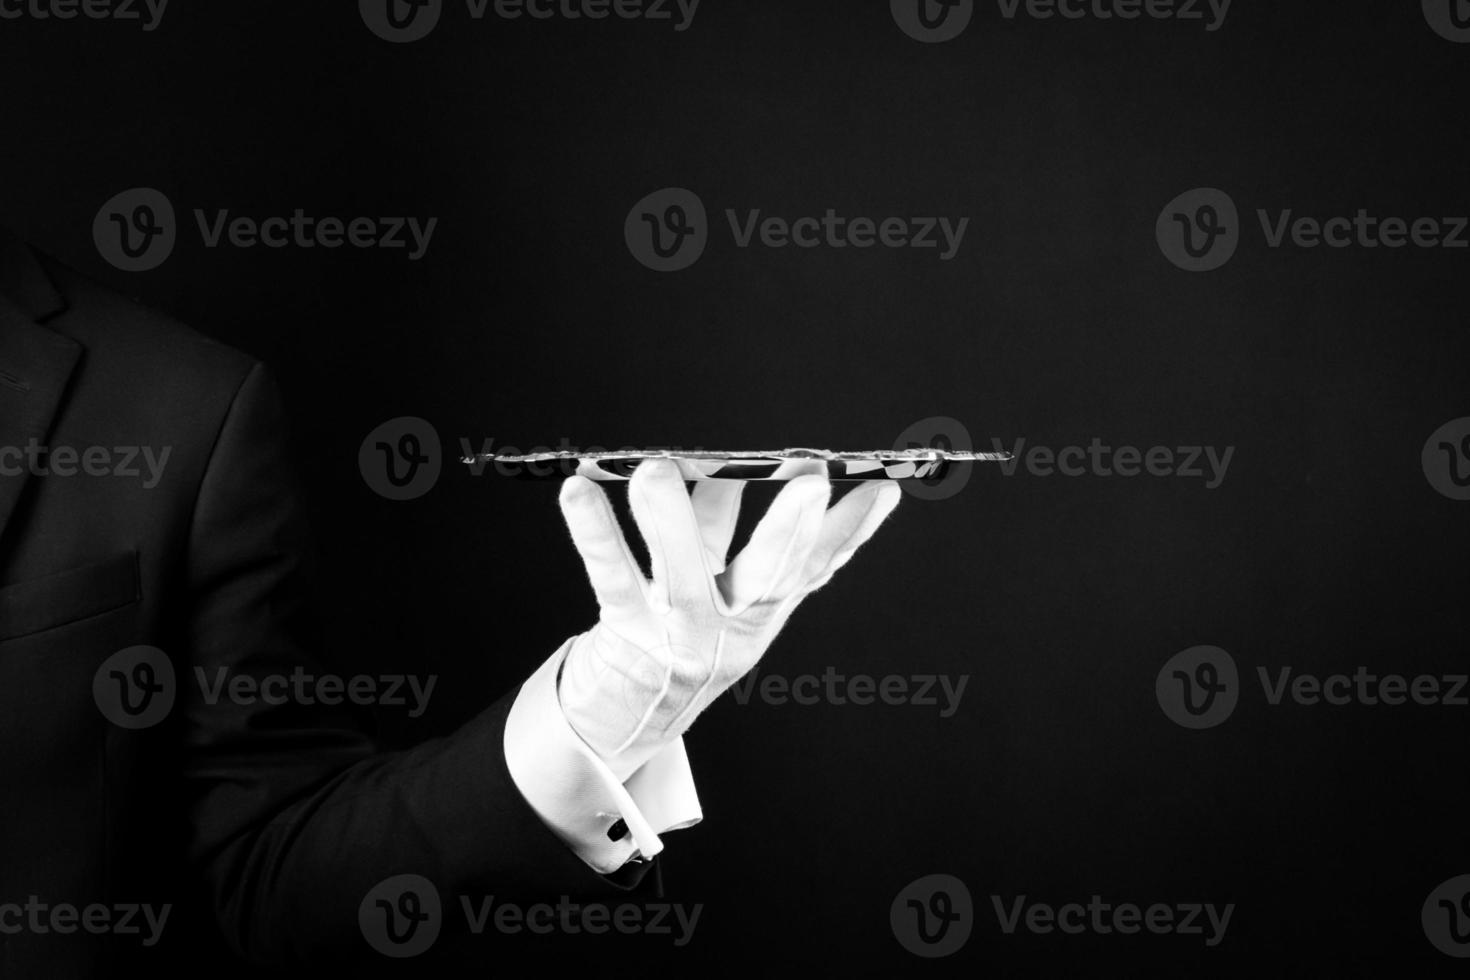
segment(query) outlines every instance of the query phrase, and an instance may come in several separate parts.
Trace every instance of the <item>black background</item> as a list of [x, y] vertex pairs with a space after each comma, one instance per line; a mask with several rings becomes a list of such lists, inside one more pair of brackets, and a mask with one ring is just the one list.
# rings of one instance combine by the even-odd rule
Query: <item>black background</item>
[[[1463, 819], [1465, 707], [1267, 706], [1254, 671], [1452, 673], [1465, 671], [1465, 507], [1432, 491], [1418, 461], [1428, 434], [1466, 411], [1465, 251], [1267, 248], [1254, 209], [1314, 215], [1446, 216], [1470, 213], [1463, 97], [1470, 51], [1430, 32], [1417, 3], [1236, 3], [1217, 33], [1194, 21], [1007, 21], [987, 2], [955, 41], [921, 45], [899, 31], [885, 3], [703, 1], [689, 31], [646, 21], [471, 21], [456, 3], [425, 41], [392, 46], [367, 31], [352, 4], [172, 2], [157, 32], [112, 22], [0, 21], [1, 214], [47, 252], [272, 364], [287, 394], [325, 568], [323, 613], [341, 669], [439, 674], [432, 711], [417, 722], [380, 712], [393, 745], [453, 730], [591, 622], [596, 610], [548, 485], [471, 476], [454, 461], [460, 437], [513, 444], [887, 447], [910, 422], [941, 414], [962, 420], [979, 443], [1236, 446], [1226, 481], [976, 474], [961, 494], [935, 503], [910, 499], [852, 565], [805, 605], [763, 663], [766, 673], [970, 674], [957, 715], [917, 706], [715, 706], [688, 737], [706, 822], [665, 838], [669, 897], [707, 906], [691, 948], [650, 937], [616, 947], [619, 960], [737, 974], [789, 965], [855, 972], [1123, 970], [1349, 972], [1392, 961], [1419, 975], [1458, 967], [1425, 941], [1418, 910], [1434, 885], [1470, 869]], [[437, 215], [440, 225], [422, 262], [398, 252], [203, 248], [189, 213], [196, 207], [246, 215]], [[1224, 944], [1177, 936], [1005, 936], [996, 926], [989, 895], [1039, 900], [1237, 904]], [[846, 215], [970, 217], [961, 251], [735, 248], [722, 211], [818, 216], [830, 207]], [[180, 246], [158, 271], [131, 275], [109, 267], [92, 247], [91, 221], [104, 200], [134, 185], [162, 189], [181, 214]], [[903, 951], [888, 928], [889, 902], [911, 880], [936, 871], [960, 876], [976, 898], [976, 933], [954, 958], [929, 964]], [[1154, 243], [1154, 218], [1173, 196], [1199, 185], [1228, 190], [1248, 228], [1233, 261], [1211, 274], [1176, 270]], [[694, 189], [712, 216], [710, 247], [691, 269], [659, 275], [632, 260], [621, 233], [632, 203], [666, 185]], [[1171, 654], [1200, 643], [1224, 647], [1241, 667], [1245, 692], [1227, 724], [1197, 733], [1174, 725], [1155, 702], [1154, 677]], [[432, 421], [451, 456], [435, 489], [408, 503], [375, 496], [357, 470], [358, 444], [380, 422], [409, 414]], [[587, 938], [528, 945], [592, 959], [604, 954]]]

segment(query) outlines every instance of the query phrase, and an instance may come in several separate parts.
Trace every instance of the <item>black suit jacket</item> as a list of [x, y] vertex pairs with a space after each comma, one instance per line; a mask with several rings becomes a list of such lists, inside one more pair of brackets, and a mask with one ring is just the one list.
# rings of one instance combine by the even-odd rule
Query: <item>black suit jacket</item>
[[[347, 713], [322, 707], [206, 704], [192, 678], [195, 667], [253, 676], [321, 669], [312, 658], [303, 511], [282, 450], [282, 409], [269, 376], [258, 362], [121, 298], [10, 239], [0, 239], [0, 447], [149, 447], [170, 452], [161, 483], [150, 489], [134, 478], [83, 476], [0, 476], [0, 903], [173, 903], [173, 913], [158, 947], [142, 950], [137, 938], [0, 931], [0, 977], [91, 977], [127, 959], [196, 956], [214, 934], [252, 960], [364, 953], [357, 906], [373, 884], [395, 873], [420, 873], [439, 887], [452, 928], [456, 893], [584, 894], [630, 886], [638, 873], [614, 883], [594, 874], [545, 828], [519, 795], [506, 769], [500, 740], [513, 691], [451, 736], [402, 753], [380, 755]], [[142, 643], [165, 651], [178, 678], [178, 701], [164, 723], [131, 732], [107, 721], [93, 699], [94, 676], [108, 655]]]

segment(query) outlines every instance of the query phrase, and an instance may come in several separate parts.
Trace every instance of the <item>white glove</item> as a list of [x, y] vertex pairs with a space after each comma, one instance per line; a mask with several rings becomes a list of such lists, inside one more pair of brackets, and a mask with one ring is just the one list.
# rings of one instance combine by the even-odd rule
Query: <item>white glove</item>
[[743, 481], [700, 481], [689, 495], [675, 463], [655, 459], [638, 466], [629, 484], [630, 507], [651, 558], [652, 582], [645, 577], [627, 545], [610, 502], [598, 483], [574, 475], [564, 483], [560, 497], [563, 514], [600, 604], [598, 625], [570, 640], [559, 683], [560, 705], [573, 728], [623, 781], [687, 729], [699, 712], [755, 665], [799, 601], [828, 581], [898, 504], [900, 489], [892, 483], [864, 483], [828, 510], [830, 483], [824, 473], [798, 476], [784, 486], [738, 556], [726, 566], [725, 559], [736, 524]]

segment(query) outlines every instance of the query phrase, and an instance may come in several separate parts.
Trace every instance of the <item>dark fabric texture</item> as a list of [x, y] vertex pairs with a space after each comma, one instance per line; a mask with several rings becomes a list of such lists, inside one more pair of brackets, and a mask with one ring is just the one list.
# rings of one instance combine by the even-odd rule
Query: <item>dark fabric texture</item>
[[[170, 452], [156, 487], [126, 476], [11, 475], [0, 478], [0, 786], [0, 902], [174, 904], [163, 940], [156, 947], [74, 934], [0, 933], [0, 977], [85, 977], [205, 955], [215, 976], [236, 956], [267, 963], [317, 957], [372, 957], [358, 927], [358, 905], [376, 882], [400, 873], [422, 874], [438, 887], [452, 929], [458, 894], [612, 895], [639, 884], [648, 865], [627, 869], [614, 880], [596, 875], [547, 830], [521, 798], [506, 769], [501, 741], [513, 690], [449, 737], [382, 755], [353, 712], [320, 706], [206, 703], [194, 674], [248, 676], [324, 670], [314, 656], [310, 549], [300, 496], [285, 458], [282, 400], [262, 364], [93, 284], [10, 238], [0, 238], [0, 447], [143, 447]], [[139, 644], [163, 650], [174, 670], [178, 695], [167, 718], [150, 727], [129, 731], [105, 719], [93, 696], [94, 677], [108, 656]]]

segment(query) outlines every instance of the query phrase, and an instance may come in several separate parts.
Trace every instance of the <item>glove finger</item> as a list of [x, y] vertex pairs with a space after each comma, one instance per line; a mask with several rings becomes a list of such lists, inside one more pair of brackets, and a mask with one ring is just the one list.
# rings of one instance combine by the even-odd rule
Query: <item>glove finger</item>
[[719, 580], [729, 611], [737, 615], [758, 602], [780, 603], [803, 584], [802, 572], [821, 529], [830, 492], [830, 483], [824, 475], [803, 475], [787, 483], [752, 533], [750, 540]]
[[740, 502], [745, 483], [738, 480], [709, 480], [697, 483], [690, 498], [707, 555], [710, 572], [717, 574], [725, 569], [730, 545], [738, 518]]
[[854, 489], [829, 510], [816, 543], [812, 550], [806, 566], [804, 592], [813, 591], [826, 583], [876, 531], [897, 505], [902, 495], [898, 486], [892, 483], [870, 484]]
[[577, 549], [604, 615], [616, 619], [634, 614], [644, 606], [646, 582], [625, 540], [610, 502], [602, 489], [592, 481], [580, 476], [572, 476], [563, 483], [559, 498], [563, 517]]
[[652, 595], [668, 607], [711, 604], [711, 576], [706, 563], [704, 545], [689, 495], [677, 464], [667, 459], [655, 459], [641, 464], [635, 470], [629, 486], [630, 507], [648, 550], [652, 567]]

